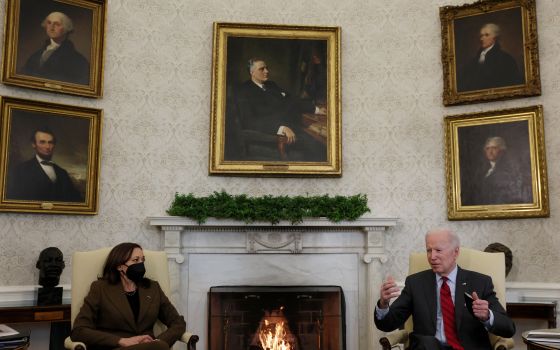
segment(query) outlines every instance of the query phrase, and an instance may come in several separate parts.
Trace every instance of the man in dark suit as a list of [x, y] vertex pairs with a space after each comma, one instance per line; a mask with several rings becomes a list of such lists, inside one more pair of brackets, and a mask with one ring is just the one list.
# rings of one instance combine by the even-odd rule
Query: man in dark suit
[[[374, 320], [378, 329], [387, 332], [400, 328], [411, 314], [412, 315], [414, 328], [411, 338], [411, 349], [435, 350], [440, 349], [491, 350], [488, 332], [504, 337], [512, 337], [515, 332], [515, 325], [508, 316], [496, 297], [490, 277], [479, 273], [460, 268], [456, 262], [460, 248], [459, 238], [452, 231], [445, 229], [437, 229], [427, 233], [425, 237], [427, 256], [431, 269], [407, 276], [405, 286], [399, 296], [399, 290], [393, 279], [389, 277], [381, 286], [380, 297], [375, 312]], [[473, 297], [473, 315], [466, 309], [464, 292]], [[399, 297], [389, 306], [389, 301], [397, 296]]]
[[507, 156], [507, 146], [505, 140], [501, 137], [497, 136], [493, 136], [486, 139], [483, 151], [484, 155], [484, 160], [474, 172], [473, 176], [465, 179], [461, 194], [462, 205], [491, 205], [502, 204], [531, 203], [533, 200], [530, 176], [530, 163], [524, 168], [511, 155]]
[[63, 13], [59, 12], [51, 12], [45, 19], [42, 24], [49, 38], [41, 48], [29, 57], [23, 69], [23, 73], [32, 76], [78, 84], [89, 84], [89, 73], [90, 69], [88, 60], [75, 49], [73, 43], [68, 39], [69, 34], [73, 32], [73, 24], [70, 18]]
[[[285, 90], [269, 79], [269, 70], [265, 61], [258, 58], [249, 59], [248, 66], [250, 79], [241, 84], [235, 91], [230, 110], [230, 117], [234, 117], [238, 121], [240, 129], [256, 131], [265, 135], [282, 136], [286, 138], [288, 154], [288, 160], [301, 161], [326, 161], [327, 152], [325, 146], [312, 138], [303, 130], [302, 121], [302, 113], [326, 114], [325, 108], [316, 107], [311, 101], [294, 98]], [[292, 157], [299, 154], [299, 157]]]
[[54, 133], [47, 128], [42, 128], [34, 131], [31, 137], [31, 143], [36, 153], [34, 157], [17, 165], [8, 177], [7, 199], [45, 201], [80, 202], [83, 200], [82, 196], [75, 186], [67, 171], [52, 161], [56, 144], [56, 139]]
[[480, 37], [481, 47], [474, 58], [468, 62], [458, 76], [457, 83], [457, 88], [458, 92], [504, 87], [514, 85], [523, 84], [524, 80], [519, 71], [517, 64], [512, 56], [506, 52], [502, 50], [498, 41], [500, 33], [500, 29], [498, 25], [491, 23], [487, 23], [481, 28]]

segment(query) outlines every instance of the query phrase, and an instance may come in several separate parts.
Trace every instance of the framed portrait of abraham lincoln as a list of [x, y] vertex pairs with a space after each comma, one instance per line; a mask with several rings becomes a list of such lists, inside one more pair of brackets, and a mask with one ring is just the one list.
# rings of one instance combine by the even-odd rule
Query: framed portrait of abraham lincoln
[[98, 109], [73, 106], [8, 97], [2, 97], [0, 104], [1, 111], [0, 122], [0, 211], [60, 214], [83, 214], [92, 215], [97, 213], [102, 111]]
[[547, 171], [545, 151], [543, 110], [541, 105], [494, 111], [449, 116], [445, 117], [445, 136], [446, 152], [448, 219], [453, 220], [545, 217], [549, 216]]
[[443, 95], [443, 102], [446, 106], [459, 104], [481, 102], [539, 95], [541, 94], [541, 86], [539, 68], [538, 43], [536, 12], [536, 0], [483, 0], [475, 3], [458, 6], [446, 6], [440, 8], [440, 14], [442, 38], [442, 58], [444, 90]]
[[103, 65], [105, 18], [106, 9], [104, 0], [7, 0], [6, 22], [4, 44], [4, 57], [2, 71], [2, 82], [11, 85], [90, 97], [101, 97], [103, 93]]
[[341, 176], [342, 169], [341, 150], [340, 48], [340, 28], [258, 24], [214, 23], [209, 172], [212, 175], [268, 176]]

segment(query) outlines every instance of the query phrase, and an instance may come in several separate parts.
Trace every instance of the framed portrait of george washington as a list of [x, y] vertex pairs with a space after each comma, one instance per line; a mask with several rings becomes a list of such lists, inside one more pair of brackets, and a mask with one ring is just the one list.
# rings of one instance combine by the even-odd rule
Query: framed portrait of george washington
[[458, 6], [446, 6], [440, 8], [440, 14], [442, 38], [442, 58], [444, 90], [443, 95], [443, 104], [447, 106], [459, 104], [491, 101], [521, 97], [541, 95], [541, 87], [539, 66], [536, 6], [535, 0], [484, 0], [475, 3]]
[[11, 85], [90, 97], [101, 97], [103, 92], [103, 71], [104, 37], [106, 9], [105, 0], [7, 0], [6, 22], [4, 44], [4, 57], [2, 71], [2, 82]]
[[294, 176], [342, 176], [341, 143], [340, 50], [340, 28], [260, 24], [214, 23], [209, 171], [211, 175]]
[[549, 217], [548, 192], [544, 134], [543, 108], [539, 105], [527, 107], [449, 116], [445, 117], [445, 132], [446, 154], [448, 218], [451, 220]]
[[73, 106], [8, 97], [2, 97], [0, 104], [1, 111], [0, 120], [0, 199], [0, 211], [64, 214], [97, 214], [102, 111], [97, 109]]

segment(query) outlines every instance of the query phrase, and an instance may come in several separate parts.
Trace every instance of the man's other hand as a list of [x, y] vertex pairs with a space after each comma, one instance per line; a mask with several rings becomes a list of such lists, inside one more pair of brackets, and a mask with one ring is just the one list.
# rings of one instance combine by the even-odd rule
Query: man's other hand
[[284, 135], [286, 136], [288, 145], [289, 144], [292, 144], [296, 142], [296, 135], [289, 127], [285, 126], [284, 127]]
[[380, 307], [384, 309], [389, 307], [389, 303], [391, 299], [397, 297], [400, 291], [391, 275], [390, 274], [382, 284], [380, 291]]

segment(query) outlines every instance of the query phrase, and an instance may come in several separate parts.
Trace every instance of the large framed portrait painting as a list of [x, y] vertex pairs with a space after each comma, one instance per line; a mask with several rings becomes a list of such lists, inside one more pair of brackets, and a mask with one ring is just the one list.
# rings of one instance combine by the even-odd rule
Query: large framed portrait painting
[[444, 105], [481, 102], [529, 96], [540, 95], [541, 89], [539, 66], [536, 9], [535, 0], [486, 0], [460, 6], [447, 6], [440, 8], [442, 39], [442, 58], [444, 87], [443, 98]]
[[209, 173], [214, 175], [301, 176], [341, 176], [341, 159], [340, 50], [340, 27], [319, 27], [253, 24], [214, 23], [214, 34], [212, 94]]
[[101, 97], [103, 84], [103, 64], [105, 13], [105, 0], [7, 0], [4, 54], [2, 74], [2, 82], [12, 85], [91, 97]]
[[100, 144], [102, 110], [80, 107], [7, 97], [1, 97], [0, 147], [2, 151], [0, 155], [0, 211], [67, 214], [97, 214]]
[[543, 217], [549, 217], [548, 192], [542, 105], [521, 108], [448, 116], [445, 119], [448, 214], [450, 220]]

